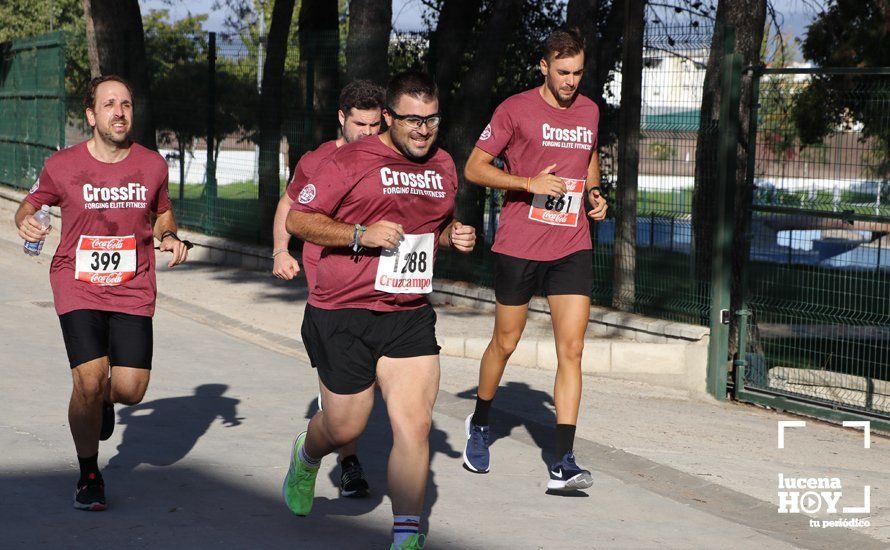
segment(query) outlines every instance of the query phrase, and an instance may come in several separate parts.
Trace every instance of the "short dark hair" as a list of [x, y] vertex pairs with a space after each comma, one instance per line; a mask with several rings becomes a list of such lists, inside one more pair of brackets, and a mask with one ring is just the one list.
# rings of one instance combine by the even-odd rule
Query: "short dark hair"
[[390, 109], [402, 95], [411, 95], [422, 99], [425, 97], [432, 99], [438, 99], [438, 88], [434, 80], [427, 74], [417, 70], [411, 69], [397, 74], [391, 78], [386, 91], [386, 104]]
[[353, 108], [361, 110], [382, 109], [384, 105], [384, 91], [382, 87], [368, 80], [355, 80], [344, 86], [340, 94], [339, 101], [339, 108], [347, 117]]
[[114, 74], [108, 74], [95, 77], [88, 84], [86, 93], [83, 99], [83, 107], [86, 109], [95, 109], [95, 99], [96, 91], [99, 85], [105, 82], [112, 81], [122, 83], [128, 90], [132, 99], [134, 95], [131, 85], [123, 78]]
[[585, 41], [578, 28], [562, 28], [554, 31], [549, 35], [545, 41], [543, 51], [543, 58], [549, 62], [553, 59], [558, 59], [575, 56], [584, 52], [585, 48]]

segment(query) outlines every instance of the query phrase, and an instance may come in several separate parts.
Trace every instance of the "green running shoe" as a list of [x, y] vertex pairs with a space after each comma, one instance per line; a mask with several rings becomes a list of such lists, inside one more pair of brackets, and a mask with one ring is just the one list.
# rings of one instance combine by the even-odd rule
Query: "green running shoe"
[[319, 467], [311, 468], [305, 465], [299, 458], [299, 451], [304, 444], [307, 432], [302, 432], [296, 439], [293, 446], [289, 469], [285, 478], [282, 489], [282, 495], [288, 507], [296, 516], [307, 516], [312, 509], [316, 479]]
[[424, 534], [411, 534], [408, 538], [404, 543], [397, 547], [393, 544], [391, 545], [390, 550], [422, 550], [425, 543], [425, 538], [426, 538]]

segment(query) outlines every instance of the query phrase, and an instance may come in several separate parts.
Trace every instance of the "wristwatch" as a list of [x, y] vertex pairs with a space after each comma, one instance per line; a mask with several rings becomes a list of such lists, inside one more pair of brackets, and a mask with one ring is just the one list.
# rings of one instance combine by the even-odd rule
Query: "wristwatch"
[[360, 224], [355, 224], [354, 227], [353, 242], [351, 247], [354, 252], [358, 253], [364, 248], [361, 244], [361, 238], [363, 234], [367, 229], [366, 227]]

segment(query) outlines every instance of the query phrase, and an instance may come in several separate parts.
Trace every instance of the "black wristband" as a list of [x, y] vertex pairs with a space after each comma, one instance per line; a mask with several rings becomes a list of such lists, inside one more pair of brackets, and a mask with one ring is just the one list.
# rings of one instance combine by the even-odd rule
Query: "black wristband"
[[166, 237], [171, 236], [178, 241], [182, 241], [181, 240], [176, 233], [176, 232], [170, 230], [166, 230], [162, 235], [159, 241], [163, 241]]

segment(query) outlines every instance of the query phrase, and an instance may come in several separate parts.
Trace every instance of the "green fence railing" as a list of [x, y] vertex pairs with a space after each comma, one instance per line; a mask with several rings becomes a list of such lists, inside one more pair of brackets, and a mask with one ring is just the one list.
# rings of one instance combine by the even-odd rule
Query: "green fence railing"
[[64, 73], [65, 69], [64, 38], [63, 33], [52, 33], [47, 35], [0, 44], [0, 183], [21, 188], [30, 188], [36, 180], [46, 158], [63, 146], [65, 141], [65, 100]]
[[835, 419], [863, 415], [890, 429], [890, 208], [890, 69], [868, 69], [761, 69], [754, 72], [757, 103], [752, 115], [756, 149], [750, 156], [754, 200], [750, 206], [751, 252], [742, 277], [748, 282], [743, 313], [750, 328], [741, 357], [745, 377], [735, 377], [741, 398]]

